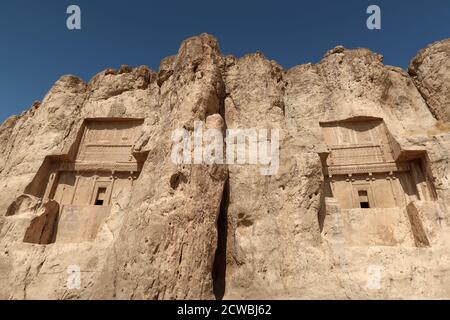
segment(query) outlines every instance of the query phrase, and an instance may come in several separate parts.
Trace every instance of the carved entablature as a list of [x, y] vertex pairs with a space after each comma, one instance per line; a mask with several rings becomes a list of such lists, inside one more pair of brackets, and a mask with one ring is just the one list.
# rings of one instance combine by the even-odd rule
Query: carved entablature
[[401, 207], [413, 200], [434, 200], [434, 194], [427, 164], [426, 151], [402, 151], [399, 145], [391, 135], [382, 119], [370, 117], [358, 117], [344, 120], [320, 123], [327, 149], [320, 154], [327, 187], [326, 195], [337, 199], [342, 208], [380, 208]]
[[143, 163], [139, 162], [124, 163], [114, 162], [61, 162], [52, 164], [52, 171], [94, 171], [101, 172], [99, 171], [112, 172], [137, 172], [141, 171]]
[[393, 172], [409, 171], [411, 166], [407, 163], [387, 163], [383, 164], [370, 164], [366, 165], [334, 166], [324, 167], [324, 173], [330, 176], [334, 175], [343, 174], [374, 173]]

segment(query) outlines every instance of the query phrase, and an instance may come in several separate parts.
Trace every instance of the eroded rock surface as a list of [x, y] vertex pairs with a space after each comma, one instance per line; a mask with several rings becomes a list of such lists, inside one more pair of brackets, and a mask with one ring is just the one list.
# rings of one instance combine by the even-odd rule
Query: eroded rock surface
[[[19, 116], [11, 117], [0, 126], [0, 299], [118, 299], [345, 298], [450, 298], [450, 218], [450, 135], [448, 90], [449, 66], [448, 39], [434, 44], [420, 52], [407, 71], [382, 64], [383, 57], [366, 49], [347, 49], [340, 46], [329, 51], [318, 64], [300, 65], [287, 70], [258, 53], [239, 58], [221, 55], [216, 38], [206, 34], [184, 40], [177, 54], [162, 60], [158, 73], [143, 66], [104, 70], [87, 83], [71, 75], [58, 80], [43, 100]], [[192, 134], [198, 124], [220, 131], [246, 129], [278, 131], [279, 158], [274, 175], [261, 174], [261, 164], [176, 164], [172, 157], [174, 131], [181, 128]]]
[[450, 121], [450, 39], [436, 42], [421, 50], [411, 62], [409, 68], [409, 73], [412, 77], [422, 95], [429, 106], [431, 111], [436, 118], [445, 122]]

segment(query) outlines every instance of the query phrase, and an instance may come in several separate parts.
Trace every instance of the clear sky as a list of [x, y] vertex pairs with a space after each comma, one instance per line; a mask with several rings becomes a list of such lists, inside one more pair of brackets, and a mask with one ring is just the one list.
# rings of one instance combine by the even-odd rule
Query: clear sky
[[[152, 1], [136, 0], [117, 1], [111, 0], [16, 0], [0, 2], [0, 122], [27, 109], [36, 100], [41, 100], [52, 85], [63, 74], [74, 74], [87, 81], [96, 73], [108, 67], [118, 68], [122, 63], [133, 66], [146, 65], [157, 71], [161, 59], [176, 52], [181, 41], [190, 36], [206, 32], [218, 37], [223, 53], [239, 56], [260, 50], [269, 58], [277, 61], [286, 68], [299, 64], [319, 61], [327, 50], [339, 44], [349, 48], [366, 47], [384, 55], [386, 64], [406, 67], [417, 51], [432, 42], [450, 37], [450, 0], [411, 1], [399, 0], [384, 1], [380, 0], [315, 0], [311, 1], [287, 0], [264, 1], [236, 0], [219, 1], [215, 0]], [[81, 30], [71, 31], [66, 28], [66, 8], [74, 3], [81, 8]], [[370, 30], [366, 28], [366, 8], [374, 3], [381, 7], [381, 30]]]

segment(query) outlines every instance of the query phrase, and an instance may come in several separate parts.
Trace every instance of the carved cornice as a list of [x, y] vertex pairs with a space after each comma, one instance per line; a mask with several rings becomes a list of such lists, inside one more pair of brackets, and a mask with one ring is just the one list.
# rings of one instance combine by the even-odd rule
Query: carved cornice
[[56, 171], [99, 171], [122, 172], [135, 172], [140, 171], [142, 167], [142, 163], [134, 162], [125, 163], [123, 162], [82, 162], [78, 161], [76, 162], [60, 162], [53, 165], [52, 169]]
[[376, 173], [395, 172], [408, 171], [410, 166], [406, 163], [399, 163], [391, 162], [393, 163], [377, 164], [360, 165], [340, 166], [330, 166], [325, 169], [325, 174], [329, 175], [348, 174], [353, 174]]

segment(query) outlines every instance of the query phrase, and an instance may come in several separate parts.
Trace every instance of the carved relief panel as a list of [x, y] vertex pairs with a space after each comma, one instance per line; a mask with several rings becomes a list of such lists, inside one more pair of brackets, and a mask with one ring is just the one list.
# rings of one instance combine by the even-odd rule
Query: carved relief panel
[[[133, 161], [131, 152], [132, 152], [133, 145], [137, 138], [138, 131], [141, 121], [117, 121], [114, 123], [103, 121], [92, 121], [87, 122], [83, 138], [79, 150], [77, 158], [78, 161], [107, 161], [128, 162]], [[105, 159], [105, 155], [109, 156]]]

